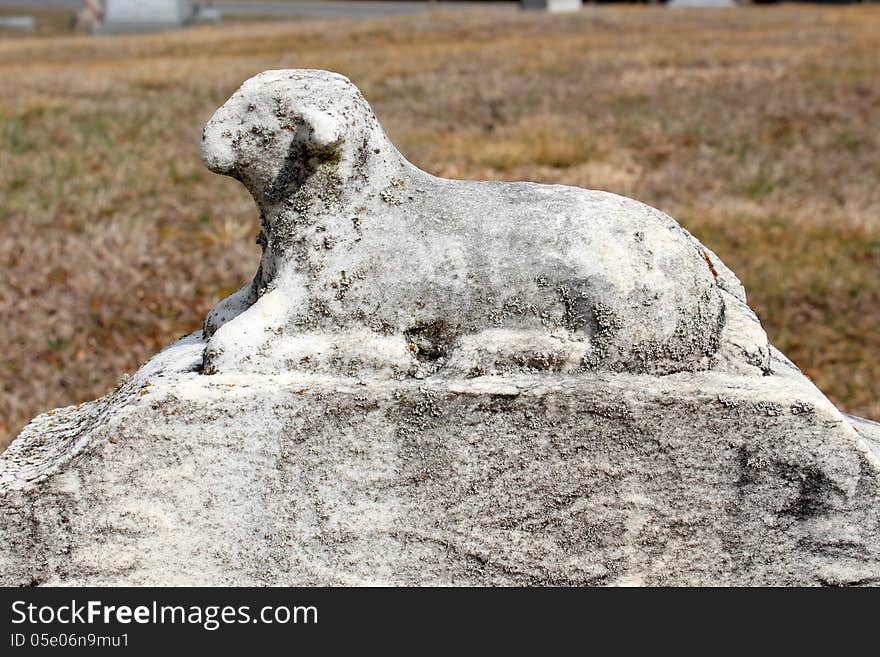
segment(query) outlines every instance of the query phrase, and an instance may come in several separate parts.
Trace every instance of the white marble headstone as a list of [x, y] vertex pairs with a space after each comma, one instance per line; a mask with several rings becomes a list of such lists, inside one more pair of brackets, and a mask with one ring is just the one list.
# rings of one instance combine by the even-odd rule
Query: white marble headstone
[[185, 23], [191, 15], [192, 11], [189, 0], [106, 0], [104, 19], [100, 29], [101, 32], [133, 31], [146, 31], [179, 27]]
[[521, 0], [521, 7], [524, 9], [530, 9], [545, 10], [552, 13], [557, 13], [579, 11], [583, 5], [582, 0]]

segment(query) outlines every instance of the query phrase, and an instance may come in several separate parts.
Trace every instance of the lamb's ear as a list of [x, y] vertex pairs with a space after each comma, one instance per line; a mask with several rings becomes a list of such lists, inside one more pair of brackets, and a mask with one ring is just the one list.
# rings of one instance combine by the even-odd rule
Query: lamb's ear
[[300, 139], [304, 142], [309, 150], [315, 154], [328, 156], [334, 154], [342, 144], [344, 137], [342, 126], [337, 117], [330, 113], [318, 111], [309, 111], [302, 114], [302, 123], [299, 130]]

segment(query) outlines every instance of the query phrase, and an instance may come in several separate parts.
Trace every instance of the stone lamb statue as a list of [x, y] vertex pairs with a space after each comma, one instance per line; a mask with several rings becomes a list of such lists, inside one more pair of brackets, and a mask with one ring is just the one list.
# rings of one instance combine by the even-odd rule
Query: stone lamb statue
[[37, 416], [0, 458], [0, 585], [317, 585], [880, 584], [880, 424], [842, 414], [766, 337], [735, 275], [708, 249], [662, 212], [613, 194], [560, 186], [442, 180], [409, 164], [388, 140], [362, 95], [345, 77], [324, 71], [268, 71], [246, 82], [205, 126], [201, 155], [210, 169], [239, 179], [254, 196], [262, 217], [262, 257], [254, 280], [211, 310], [202, 329], [165, 348], [108, 396]]
[[423, 377], [435, 372], [460, 376], [543, 370], [570, 372], [596, 369], [657, 374], [712, 369], [734, 372], [766, 372], [769, 356], [767, 337], [747, 305], [742, 285], [720, 260], [667, 215], [638, 202], [609, 193], [552, 185], [458, 181], [436, 178], [409, 164], [389, 141], [363, 96], [346, 77], [322, 71], [267, 71], [246, 82], [208, 121], [202, 141], [202, 157], [210, 170], [235, 177], [249, 189], [261, 211], [263, 257], [253, 282], [218, 305], [206, 319], [205, 372], [366, 369]]

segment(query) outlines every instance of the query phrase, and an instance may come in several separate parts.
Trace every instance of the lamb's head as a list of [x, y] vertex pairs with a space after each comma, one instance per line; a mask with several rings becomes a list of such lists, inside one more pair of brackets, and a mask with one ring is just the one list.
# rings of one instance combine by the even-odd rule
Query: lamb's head
[[378, 154], [398, 153], [388, 140], [369, 106], [355, 86], [343, 75], [315, 70], [275, 70], [262, 73], [246, 81], [212, 117], [204, 129], [201, 146], [201, 156], [207, 167], [214, 172], [232, 176], [244, 184], [264, 210], [287, 198], [316, 174], [344, 181], [357, 174], [366, 177], [370, 159]]

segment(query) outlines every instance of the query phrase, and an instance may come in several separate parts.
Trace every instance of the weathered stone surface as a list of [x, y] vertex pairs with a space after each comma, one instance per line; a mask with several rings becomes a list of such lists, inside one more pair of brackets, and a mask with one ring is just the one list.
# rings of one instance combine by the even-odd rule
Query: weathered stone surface
[[272, 71], [248, 81], [207, 124], [201, 152], [211, 170], [236, 176], [253, 193], [262, 214], [262, 261], [253, 282], [214, 308], [202, 330], [168, 347], [106, 398], [38, 416], [0, 458], [0, 580], [7, 584], [872, 584], [880, 578], [880, 424], [843, 415], [782, 354], [770, 347], [734, 273], [666, 214], [612, 194], [554, 186], [440, 180], [416, 169], [393, 148], [358, 90], [342, 76], [317, 71]]
[[[767, 337], [746, 304], [742, 285], [723, 264], [671, 218], [643, 204], [613, 194], [562, 186], [444, 180], [429, 175], [407, 162], [391, 144], [360, 92], [343, 76], [314, 71], [268, 71], [248, 81], [206, 124], [201, 156], [213, 171], [237, 177], [253, 195], [261, 210], [263, 257], [253, 282], [221, 303], [206, 320], [205, 372], [368, 371], [378, 376], [428, 375], [442, 370], [445, 375], [469, 376], [545, 370], [558, 371], [609, 370], [659, 374], [685, 370], [719, 369], [760, 373], [768, 364]], [[724, 334], [729, 326], [736, 326], [736, 338]]]

